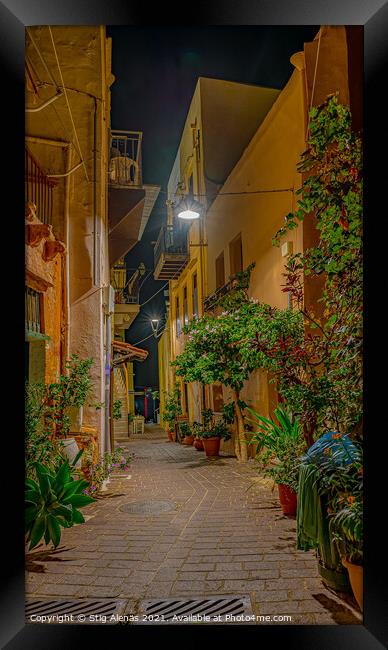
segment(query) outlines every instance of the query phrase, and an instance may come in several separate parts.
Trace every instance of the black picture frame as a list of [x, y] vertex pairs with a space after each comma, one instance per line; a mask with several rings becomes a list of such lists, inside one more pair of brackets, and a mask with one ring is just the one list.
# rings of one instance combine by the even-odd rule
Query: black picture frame
[[[23, 349], [24, 233], [22, 216], [24, 209], [24, 49], [25, 26], [42, 24], [65, 25], [99, 24], [158, 25], [170, 24], [221, 25], [364, 25], [365, 59], [364, 114], [365, 178], [365, 342], [366, 346], [365, 375], [366, 438], [365, 443], [365, 511], [365, 599], [364, 624], [357, 626], [277, 626], [227, 627], [192, 626], [167, 628], [171, 638], [183, 631], [186, 646], [192, 647], [202, 637], [217, 639], [221, 633], [264, 647], [270, 644], [283, 644], [288, 648], [362, 650], [383, 648], [388, 639], [388, 611], [383, 571], [386, 548], [384, 482], [387, 453], [384, 449], [386, 435], [383, 414], [385, 402], [384, 375], [380, 378], [377, 373], [383, 367], [385, 321], [381, 322], [385, 280], [384, 227], [387, 211], [384, 194], [387, 183], [387, 109], [382, 97], [387, 78], [388, 4], [380, 0], [295, 0], [291, 2], [276, 0], [218, 0], [213, 2], [200, 0], [188, 7], [187, 18], [171, 4], [159, 3], [154, 9], [147, 3], [118, 0], [103, 1], [69, 0], [62, 2], [50, 0], [3, 0], [0, 4], [0, 56], [3, 86], [2, 103], [6, 112], [2, 122], [3, 194], [2, 227], [3, 261], [8, 248], [12, 256], [3, 268], [6, 334], [3, 338], [3, 376], [7, 381], [3, 410], [11, 418], [3, 430], [1, 520], [6, 549], [2, 559], [1, 605], [0, 612], [1, 646], [10, 650], [36, 648], [40, 650], [85, 645], [96, 631], [101, 642], [113, 644], [120, 635], [130, 644], [137, 637], [160, 643], [161, 627], [26, 625], [24, 618], [24, 537], [23, 532], [24, 424], [23, 401]], [[8, 468], [8, 479], [3, 473]]]

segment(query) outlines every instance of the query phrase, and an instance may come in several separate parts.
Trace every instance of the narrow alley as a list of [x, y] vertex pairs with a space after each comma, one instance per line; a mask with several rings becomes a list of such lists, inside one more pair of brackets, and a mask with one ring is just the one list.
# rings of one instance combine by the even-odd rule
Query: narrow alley
[[96, 604], [114, 600], [115, 613], [141, 616], [144, 611], [156, 611], [151, 601], [159, 604], [158, 612], [163, 613], [163, 599], [172, 599], [176, 602], [201, 599], [243, 598], [245, 615], [255, 615], [258, 624], [361, 624], [361, 616], [353, 606], [351, 597], [344, 601], [324, 586], [318, 575], [315, 554], [295, 550], [296, 520], [282, 515], [276, 492], [272, 492], [272, 481], [260, 477], [251, 463], [241, 464], [233, 457], [222, 455], [217, 460], [209, 460], [193, 447], [169, 442], [164, 431], [156, 425], [147, 425], [144, 434], [133, 435], [125, 447], [135, 455], [129, 473], [111, 478], [108, 488], [96, 502], [84, 509], [86, 523], [63, 531], [61, 543], [60, 561], [46, 561], [46, 573], [27, 572], [27, 602], [42, 599], [45, 613], [50, 610], [49, 603], [70, 598], [72, 603], [93, 599], [93, 611], [98, 611]]

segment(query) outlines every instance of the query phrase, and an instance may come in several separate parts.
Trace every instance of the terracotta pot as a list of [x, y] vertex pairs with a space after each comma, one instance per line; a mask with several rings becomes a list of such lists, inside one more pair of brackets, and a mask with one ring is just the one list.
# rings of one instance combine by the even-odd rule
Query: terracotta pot
[[283, 514], [291, 516], [296, 515], [297, 507], [297, 493], [292, 489], [288, 486], [283, 484], [278, 484], [279, 499], [282, 508]]
[[204, 447], [202, 439], [199, 438], [195, 438], [194, 443], [193, 443], [195, 448], [198, 450], [204, 450]]
[[174, 433], [172, 431], [168, 431], [168, 437], [171, 442], [175, 441], [174, 440]]
[[182, 444], [187, 445], [192, 445], [194, 441], [194, 437], [192, 436], [186, 436], [186, 437], [182, 439]]
[[348, 570], [350, 583], [352, 588], [353, 594], [358, 604], [361, 611], [363, 611], [363, 566], [354, 564], [348, 561], [345, 557], [341, 557], [342, 563], [346, 568]]
[[205, 451], [207, 457], [215, 457], [219, 455], [220, 443], [220, 438], [218, 437], [212, 437], [208, 438], [203, 438], [203, 443]]

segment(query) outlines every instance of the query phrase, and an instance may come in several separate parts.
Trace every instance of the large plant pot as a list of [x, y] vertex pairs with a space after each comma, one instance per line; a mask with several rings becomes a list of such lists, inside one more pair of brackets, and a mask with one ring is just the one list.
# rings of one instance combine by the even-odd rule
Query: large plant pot
[[[71, 465], [76, 456], [80, 450], [75, 439], [73, 438], [67, 438], [62, 440], [63, 445], [62, 449], [65, 456], [69, 461]], [[80, 469], [82, 462], [80, 458], [75, 465], [76, 469]]]
[[194, 441], [194, 437], [192, 436], [186, 436], [186, 437], [182, 439], [182, 444], [187, 445], [192, 445]]
[[297, 493], [293, 489], [286, 485], [282, 484], [278, 484], [279, 498], [283, 513], [288, 516], [295, 516], [297, 509]]
[[196, 450], [204, 450], [204, 447], [202, 439], [198, 438], [196, 438], [193, 444]]
[[207, 457], [215, 457], [219, 456], [220, 442], [220, 438], [218, 437], [211, 437], [209, 438], [205, 438], [203, 439], [203, 443], [205, 451]]
[[361, 611], [363, 611], [363, 566], [354, 564], [348, 561], [345, 557], [341, 557], [342, 563], [348, 571], [350, 583], [354, 596], [358, 604]]

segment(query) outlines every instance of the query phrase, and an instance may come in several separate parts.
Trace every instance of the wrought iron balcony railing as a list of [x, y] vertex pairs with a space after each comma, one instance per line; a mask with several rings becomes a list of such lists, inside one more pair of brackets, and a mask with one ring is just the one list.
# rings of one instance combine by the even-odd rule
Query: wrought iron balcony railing
[[109, 184], [113, 186], [128, 187], [142, 187], [142, 132], [132, 131], [125, 131], [111, 130], [110, 151], [109, 176]]
[[216, 291], [211, 294], [204, 299], [204, 311], [210, 311], [214, 309], [217, 305], [220, 299], [231, 291], [235, 287], [238, 280], [238, 278], [236, 275], [230, 277], [227, 283], [216, 289]]
[[25, 201], [34, 203], [36, 207], [36, 215], [41, 222], [49, 225], [53, 225], [53, 193], [54, 187], [58, 184], [57, 180], [48, 178], [41, 168], [37, 161], [25, 146]]
[[127, 282], [127, 270], [124, 264], [118, 264], [111, 270], [111, 281], [112, 285], [115, 290], [115, 304], [139, 304], [139, 295], [142, 273], [140, 269], [136, 270]]

